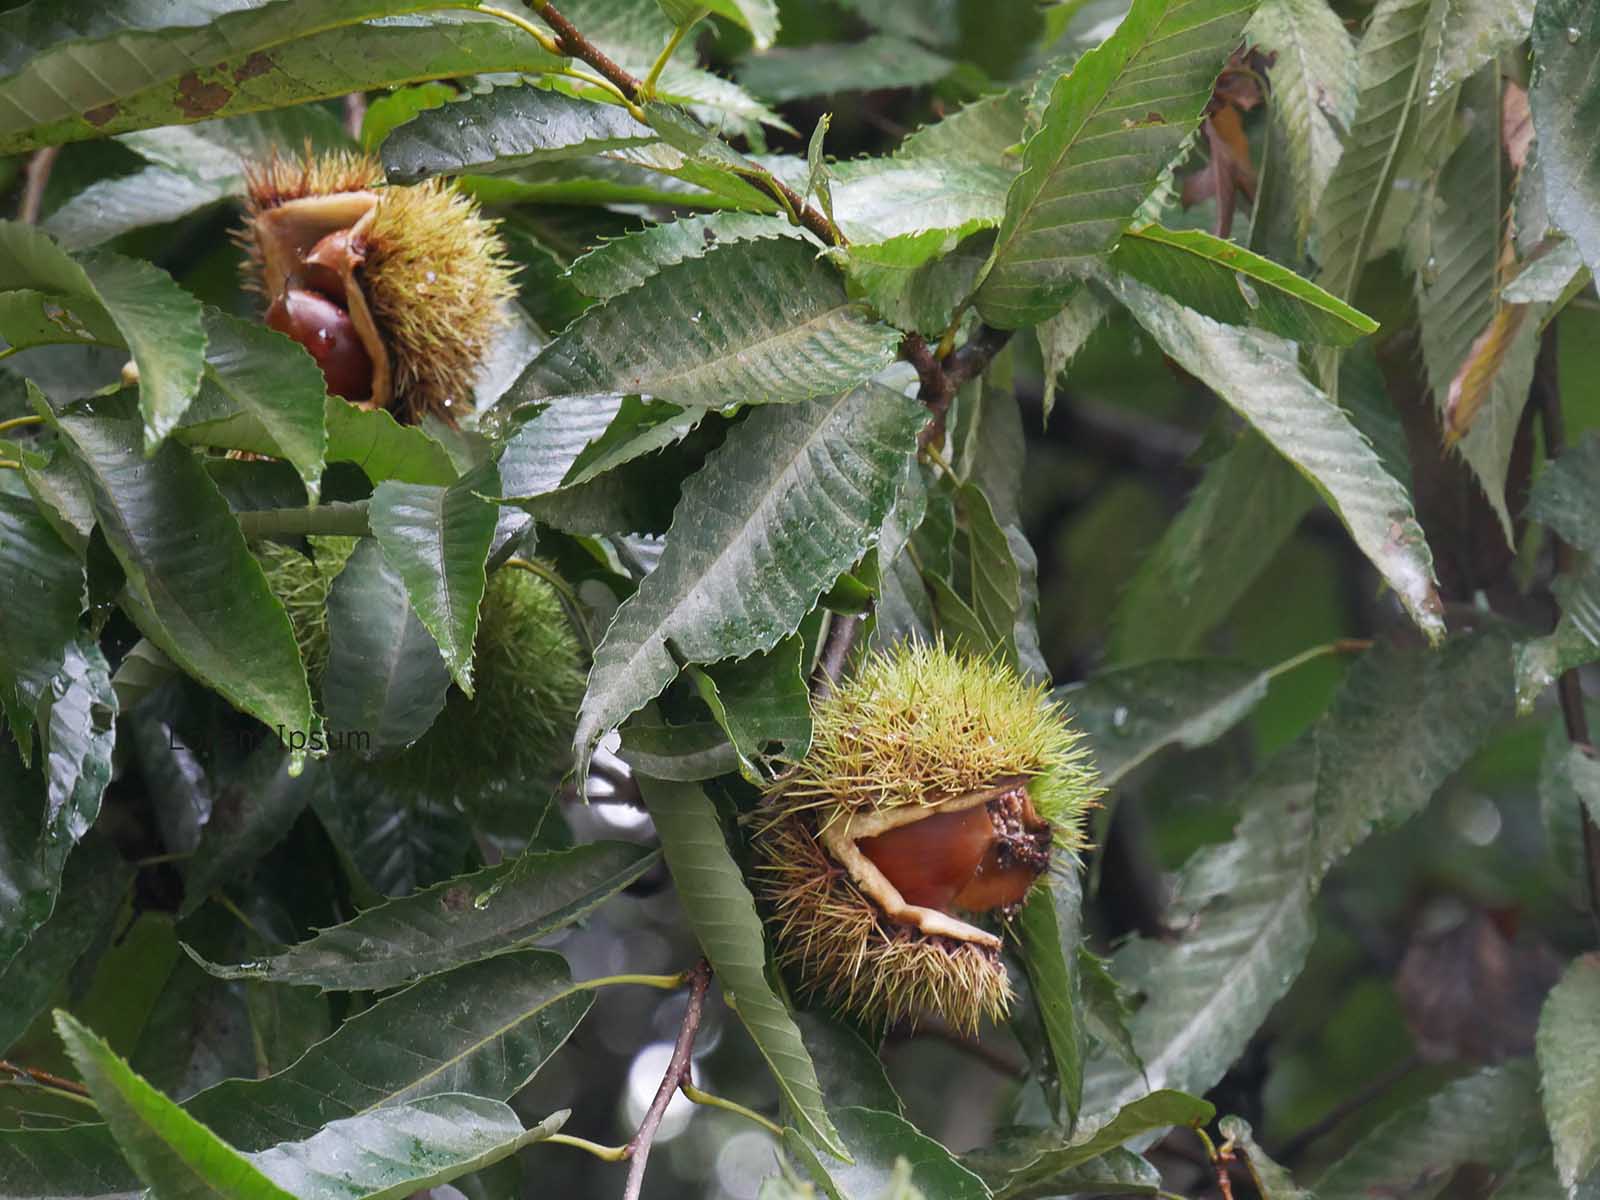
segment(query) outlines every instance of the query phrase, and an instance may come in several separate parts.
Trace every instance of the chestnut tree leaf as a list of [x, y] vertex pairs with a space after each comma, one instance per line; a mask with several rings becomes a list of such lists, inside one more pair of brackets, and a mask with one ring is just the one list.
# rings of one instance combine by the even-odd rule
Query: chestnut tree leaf
[[363, 539], [333, 582], [328, 599], [328, 664], [323, 677], [323, 703], [329, 731], [365, 735], [366, 749], [373, 754], [400, 751], [425, 733], [443, 708], [451, 677], [436, 642], [414, 611], [405, 581], [374, 539]]
[[[154, 264], [100, 251], [75, 259], [37, 228], [0, 220], [0, 289], [34, 289], [62, 298], [86, 326], [94, 342], [128, 350], [138, 371], [139, 402], [145, 425], [145, 449], [154, 450], [178, 422], [199, 388], [206, 340], [200, 303]], [[1, 327], [0, 338], [10, 339]]]
[[1199, 122], [1217, 76], [1237, 42], [1256, 0], [1135, 0], [1114, 33], [1055, 81], [1041, 127], [1026, 141], [1022, 172], [1011, 185], [991, 262], [974, 298], [984, 320], [1003, 329], [1035, 324], [1060, 309], [1076, 285], [1085, 261], [1109, 252], [1157, 182], [1158, 177]]
[[841, 1200], [899, 1194], [890, 1187], [907, 1168], [896, 1166], [902, 1162], [909, 1168], [909, 1184], [917, 1194], [948, 1200], [989, 1200], [990, 1193], [979, 1177], [962, 1165], [945, 1146], [918, 1131], [915, 1126], [897, 1113], [847, 1105], [833, 1111], [838, 1131], [853, 1160], [847, 1163], [818, 1154], [811, 1144], [793, 1130], [785, 1130], [784, 1146], [801, 1162], [829, 1200]]
[[469, 698], [472, 694], [473, 649], [487, 580], [485, 566], [497, 522], [497, 506], [482, 496], [497, 494], [500, 484], [492, 465], [475, 471], [448, 487], [385, 481], [374, 490], [368, 513], [372, 531], [387, 560], [403, 580], [414, 611], [433, 636], [458, 686]]
[[1442, 608], [1435, 589], [1432, 557], [1405, 486], [1393, 477], [1342, 408], [1301, 373], [1296, 347], [1270, 334], [1221, 325], [1124, 276], [1113, 282], [1114, 293], [1167, 354], [1220, 395], [1316, 487], [1366, 556], [1394, 590], [1417, 626], [1434, 642], [1444, 635]]
[[839, 276], [804, 243], [785, 239], [725, 248], [665, 268], [638, 287], [586, 312], [539, 354], [507, 396], [515, 402], [600, 393], [638, 393], [686, 406], [721, 407], [732, 403], [763, 404], [799, 401], [853, 387], [894, 361], [901, 334], [849, 301]]
[[65, 413], [51, 417], [89, 488], [99, 528], [125, 574], [129, 607], [142, 632], [183, 669], [271, 728], [305, 732], [312, 722], [310, 691], [288, 616], [268, 586], [262, 567], [250, 552], [227, 503], [193, 452], [171, 441], [162, 444], [152, 457], [143, 452], [143, 426], [124, 402], [102, 401], [93, 413]]
[[1539, 0], [1534, 15], [1532, 35], [1536, 71], [1529, 98], [1538, 144], [1538, 164], [1554, 223], [1576, 242], [1585, 264], [1593, 271], [1600, 271], [1600, 149], [1591, 133], [1600, 115], [1600, 73], [1596, 67], [1596, 47], [1600, 42], [1600, 11], [1583, 0]]
[[584, 779], [595, 742], [660, 693], [678, 672], [680, 662], [705, 663], [770, 649], [795, 630], [819, 597], [871, 545], [894, 498], [925, 415], [919, 403], [871, 383], [841, 395], [797, 404], [766, 406], [750, 414], [684, 487], [659, 563], [617, 613], [595, 653], [589, 687], [580, 710], [575, 742], [579, 779]]
[[577, 920], [640, 877], [657, 861], [658, 854], [638, 845], [602, 841], [553, 852], [531, 851], [522, 857], [440, 882], [419, 892], [366, 909], [346, 923], [321, 930], [307, 940], [262, 960], [236, 966], [207, 965], [207, 970], [223, 979], [257, 979], [282, 984], [319, 986], [325, 990], [386, 990], [487, 958], [519, 950]]
[[[571, 981], [565, 961], [551, 951], [525, 950], [463, 967], [391, 995], [344, 1023], [290, 1067], [262, 1080], [229, 1079], [183, 1101], [182, 1109], [239, 1150], [253, 1152], [312, 1137], [327, 1123], [441, 1094], [461, 1093], [505, 1101], [521, 1089], [565, 1042], [592, 1004], [592, 993]], [[137, 1195], [140, 1181], [116, 1153], [116, 1142], [104, 1125], [84, 1125], [62, 1130], [0, 1130], [0, 1199], [86, 1200]]]
[[1311, 1186], [1317, 1200], [1360, 1200], [1413, 1188], [1420, 1178], [1448, 1180], [1456, 1168], [1470, 1163], [1491, 1172], [1505, 1169], [1543, 1139], [1536, 1075], [1531, 1062], [1523, 1060], [1481, 1070], [1449, 1083], [1382, 1122], [1326, 1170]]
[[640, 775], [636, 779], [658, 833], [680, 900], [727, 1000], [746, 1028], [805, 1134], [835, 1155], [848, 1157], [846, 1146], [824, 1106], [814, 1066], [792, 1016], [767, 979], [764, 931], [745, 877], [729, 852], [717, 812], [699, 784], [671, 782]]
[[1600, 1186], [1600, 955], [1588, 954], [1573, 961], [1545, 1002], [1540, 1019], [1536, 1043], [1543, 1108], [1554, 1147], [1555, 1162], [1562, 1185], [1575, 1195], [1580, 1188]]
[[63, 541], [30, 497], [0, 490], [0, 593], [13, 597], [30, 596], [29, 602], [0, 605], [0, 710], [26, 761], [30, 760], [35, 711], [52, 677], [59, 671], [77, 631], [78, 619], [86, 605], [85, 570], [78, 556]]

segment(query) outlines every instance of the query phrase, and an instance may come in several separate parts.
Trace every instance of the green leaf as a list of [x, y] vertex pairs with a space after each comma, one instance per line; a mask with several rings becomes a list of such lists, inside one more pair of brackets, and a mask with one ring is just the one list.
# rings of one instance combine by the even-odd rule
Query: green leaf
[[171, 1200], [295, 1200], [294, 1196], [276, 1185], [218, 1137], [138, 1075], [100, 1039], [64, 1011], [56, 1011], [56, 1025], [95, 1102], [139, 1176], [158, 1194]]
[[[833, 188], [835, 212], [840, 226], [852, 243], [872, 244], [935, 230], [954, 236], [951, 244], [976, 230], [998, 226], [1004, 214], [1007, 190], [1015, 177], [1014, 172], [991, 166], [963, 161], [925, 158], [907, 162], [893, 159], [840, 164], [834, 169], [840, 181]], [[933, 253], [931, 248], [924, 252], [924, 260]]]
[[175, 444], [163, 444], [152, 458], [141, 453], [141, 423], [106, 403], [93, 415], [61, 415], [54, 418], [89, 486], [100, 528], [123, 570], [140, 630], [189, 673], [217, 690], [232, 703], [272, 727], [306, 731], [312, 719], [310, 694], [288, 617], [270, 590], [258, 561], [249, 552], [229, 507], [194, 454]]
[[1022, 173], [1011, 186], [991, 265], [975, 297], [984, 320], [1005, 329], [1034, 324], [1058, 310], [1072, 291], [1084, 261], [1109, 251], [1200, 119], [1215, 80], [1253, 8], [1255, 0], [1136, 0], [1115, 32], [1055, 82], [1041, 128], [1026, 142]]
[[1555, 223], [1576, 242], [1590, 271], [1600, 270], [1600, 148], [1589, 133], [1600, 116], [1600, 77], [1595, 74], [1595, 46], [1600, 40], [1600, 12], [1579, 0], [1538, 0], [1531, 31], [1537, 68], [1529, 98], [1539, 147], [1538, 159], [1548, 204]]
[[258, 423], [278, 453], [295, 467], [305, 486], [310, 503], [318, 500], [328, 441], [325, 423], [326, 386], [321, 370], [308, 353], [291, 339], [256, 324], [208, 308], [204, 319], [207, 337], [206, 375], [201, 388], [215, 387], [225, 395], [228, 404]]
[[1080, 1017], [1081, 991], [1077, 975], [1078, 951], [1082, 936], [1082, 891], [1076, 863], [1069, 862], [1049, 875], [1048, 886], [1034, 888], [1013, 926], [1043, 1025], [1055, 1078], [1054, 1090], [1058, 1095], [1056, 1117], [1069, 1131], [1075, 1123], [1081, 1099], [1086, 1042]]
[[293, 755], [274, 740], [258, 745], [234, 776], [214, 789], [209, 816], [187, 867], [180, 915], [187, 916], [206, 902], [214, 892], [244, 876], [259, 858], [281, 841], [310, 800], [314, 788], [327, 779], [323, 773], [309, 769], [292, 774]]
[[258, 979], [280, 984], [315, 985], [327, 990], [377, 991], [401, 986], [480, 960], [527, 948], [551, 933], [578, 920], [637, 879], [656, 862], [657, 854], [637, 845], [603, 841], [554, 852], [531, 851], [520, 858], [441, 882], [415, 894], [367, 909], [348, 922], [316, 933], [312, 938], [264, 960], [232, 967], [207, 966], [209, 971], [224, 979]]
[[152, 164], [135, 173], [97, 180], [68, 198], [45, 218], [40, 226], [71, 251], [100, 244], [129, 231], [180, 219], [244, 192], [243, 163], [264, 158], [274, 150], [298, 155], [307, 141], [320, 151], [349, 147], [349, 137], [332, 113], [314, 106], [182, 126], [171, 126], [125, 135], [118, 140]]
[[759, 786], [767, 779], [755, 764], [766, 757], [768, 743], [780, 742], [783, 759], [797, 762], [809, 746], [811, 731], [810, 696], [804, 672], [804, 638], [791, 634], [770, 651], [704, 668], [689, 667], [689, 675], [719, 728], [723, 730], [739, 756], [739, 770], [749, 780]]
[[902, 1114], [903, 1104], [888, 1078], [878, 1053], [854, 1030], [837, 1019], [812, 1012], [796, 1012], [794, 1016], [813, 1062], [823, 1093], [830, 1099], [831, 1108], [864, 1107]]
[[735, 74], [741, 85], [770, 102], [781, 103], [808, 97], [834, 95], [846, 92], [920, 86], [940, 81], [955, 68], [952, 61], [915, 43], [891, 35], [877, 34], [858, 42], [817, 44], [782, 48], [744, 57], [736, 64]]
[[845, 1146], [824, 1108], [815, 1070], [792, 1016], [768, 983], [762, 925], [744, 877], [728, 850], [720, 822], [708, 797], [698, 785], [657, 780], [643, 775], [635, 777], [656, 828], [681, 903], [729, 1004], [738, 1015], [772, 1073], [780, 1091], [807, 1135], [835, 1154], [847, 1157]]
[[1600, 824], [1600, 761], [1591, 757], [1582, 746], [1571, 741], [1561, 719], [1550, 723], [1544, 742], [1538, 784], [1539, 801], [1547, 851], [1570, 895], [1577, 896], [1587, 885], [1583, 825], [1586, 810], [1590, 818]]
[[333, 1122], [303, 1142], [284, 1144], [249, 1157], [259, 1171], [300, 1200], [400, 1200], [502, 1160], [558, 1131], [569, 1115], [565, 1109], [526, 1131], [514, 1111], [505, 1103], [474, 1096], [446, 1094]]
[[711, 720], [684, 725], [662, 725], [631, 722], [623, 731], [619, 753], [636, 773], [676, 782], [696, 782], [739, 771], [743, 766], [738, 752], [721, 726]]
[[1439, 31], [1445, 5], [1438, 0], [1379, 0], [1359, 47], [1358, 103], [1343, 153], [1328, 180], [1314, 219], [1321, 271], [1318, 282], [1336, 297], [1351, 298], [1373, 245], [1406, 148], [1415, 137], [1429, 98], [1426, 86], [1437, 59]]
[[821, 594], [864, 552], [888, 512], [925, 411], [898, 393], [869, 384], [837, 397], [759, 409], [733, 430], [704, 468], [685, 485], [659, 564], [618, 611], [597, 651], [575, 738], [579, 778], [584, 778], [593, 744], [659, 693], [677, 675], [679, 660], [704, 663], [769, 649], [795, 630]]
[[[1500, 312], [1502, 209], [1483, 198], [1502, 195], [1500, 118], [1502, 88], [1497, 67], [1488, 68], [1468, 82], [1461, 90], [1461, 104], [1470, 114], [1460, 143], [1440, 171], [1423, 208], [1422, 235], [1415, 244], [1422, 350], [1435, 403], [1450, 434], [1459, 434], [1466, 418], [1472, 421], [1457, 446], [1498, 517], [1508, 545], [1515, 543], [1506, 497], [1506, 477], [1521, 415], [1527, 402], [1537, 347], [1537, 321], [1523, 321], [1509, 332], [1498, 359], [1483, 356], [1480, 340], [1500, 313], [1502, 321], [1513, 311]], [[1490, 378], [1477, 384], [1482, 403], [1473, 417], [1452, 413], [1460, 380], [1474, 357], [1489, 364]]]
[[1014, 172], [1022, 166], [1019, 151], [1024, 138], [1025, 104], [1019, 90], [1013, 90], [976, 100], [939, 120], [918, 129], [908, 135], [895, 152], [896, 159], [913, 161], [930, 158], [954, 162], [968, 162], [1000, 167]]
[[721, 251], [665, 268], [637, 289], [587, 312], [540, 354], [507, 396], [514, 401], [609, 392], [644, 394], [683, 405], [717, 406], [797, 401], [855, 386], [894, 360], [900, 336], [892, 327], [873, 321], [849, 301], [834, 270], [815, 261], [810, 246], [786, 239]]
[[[560, 489], [584, 452], [607, 433], [628, 399], [619, 393], [600, 394], [562, 397], [547, 404], [511, 434], [502, 449], [497, 464], [502, 500], [525, 500]], [[673, 406], [643, 405], [651, 411]]]
[[718, 245], [782, 237], [807, 240], [809, 233], [779, 217], [751, 213], [723, 212], [689, 217], [649, 226], [603, 242], [574, 261], [566, 274], [585, 295], [604, 300], [635, 289], [666, 267], [694, 258], [702, 258]]
[[1258, 1145], [1250, 1125], [1238, 1116], [1227, 1116], [1220, 1119], [1218, 1127], [1222, 1137], [1235, 1144], [1235, 1153], [1243, 1156], [1261, 1200], [1312, 1200], [1311, 1193], [1296, 1186], [1288, 1171], [1272, 1160]]
[[1246, 37], [1265, 52], [1277, 55], [1270, 71], [1272, 101], [1268, 110], [1283, 134], [1294, 196], [1296, 245], [1303, 248], [1322, 194], [1343, 150], [1344, 135], [1355, 115], [1358, 95], [1358, 67], [1355, 47], [1337, 13], [1323, 0], [1263, 0], [1247, 30]]
[[449, 487], [383, 482], [374, 490], [369, 510], [370, 526], [387, 562], [402, 578], [414, 612], [435, 639], [458, 686], [469, 698], [472, 694], [473, 649], [486, 582], [485, 564], [495, 531], [499, 510], [479, 493], [495, 494], [499, 481], [491, 469], [475, 472]]
[[1036, 326], [1036, 333], [1040, 346], [1044, 376], [1042, 402], [1043, 420], [1047, 425], [1055, 403], [1057, 388], [1061, 377], [1071, 361], [1103, 321], [1111, 307], [1095, 290], [1085, 287], [1077, 290], [1060, 311]]
[[1215, 320], [1237, 325], [1252, 325], [1297, 341], [1345, 346], [1378, 329], [1377, 322], [1293, 272], [1234, 243], [1199, 230], [1170, 230], [1156, 224], [1130, 227], [1111, 256], [1110, 265]]
[[26, 761], [31, 760], [32, 728], [36, 710], [52, 677], [61, 669], [86, 602], [84, 566], [28, 497], [0, 491], [0, 593], [13, 597], [29, 596], [28, 602], [0, 605], [0, 710]]
[[[155, 40], [138, 30], [141, 16], [125, 11], [139, 0], [123, 0], [103, 8], [111, 22], [97, 27], [87, 15], [88, 3], [74, 3], [67, 25], [47, 38], [47, 49], [26, 57], [0, 80], [0, 152], [11, 153], [41, 145], [242, 114], [414, 81], [485, 71], [537, 70], [557, 65], [525, 34], [498, 18], [436, 10], [472, 7], [460, 0], [431, 5], [434, 15], [367, 23], [368, 19], [418, 11], [415, 0], [353, 0], [330, 11], [325, 0], [285, 0], [264, 6], [227, 3], [234, 11], [218, 18], [215, 5], [185, 6], [187, 18]], [[8, 31], [0, 34], [0, 45], [14, 46]]]
[[785, 1134], [784, 1146], [799, 1159], [830, 1200], [852, 1200], [905, 1194], [888, 1192], [897, 1175], [896, 1163], [902, 1161], [910, 1166], [910, 1183], [922, 1194], [942, 1200], [988, 1200], [990, 1193], [981, 1180], [960, 1164], [944, 1146], [921, 1133], [899, 1114], [858, 1107], [841, 1107], [833, 1111], [841, 1139], [850, 1150], [853, 1161], [847, 1164], [820, 1156], [805, 1139], [788, 1129]]
[[986, 637], [984, 651], [997, 650], [1014, 666], [1018, 664], [1014, 632], [1021, 607], [1021, 575], [1005, 531], [1000, 525], [982, 488], [970, 483], [958, 489], [956, 499], [966, 524], [972, 606]]
[[434, 639], [413, 610], [406, 585], [374, 539], [363, 539], [333, 582], [328, 599], [328, 662], [323, 681], [323, 703], [329, 730], [365, 735], [368, 752], [378, 754], [402, 750], [424, 734], [443, 708], [451, 677]]
[[1216, 660], [1158, 661], [1110, 670], [1056, 690], [1052, 697], [1066, 706], [1075, 724], [1085, 732], [1094, 749], [1102, 787], [1113, 789], [1134, 770], [1162, 750], [1176, 745], [1190, 750], [1211, 743], [1244, 720], [1266, 696], [1271, 674], [1237, 661]]
[[897, 326], [936, 337], [949, 325], [959, 304], [969, 294], [988, 255], [992, 237], [984, 233], [964, 240], [959, 233], [935, 229], [922, 234], [911, 234], [876, 243], [852, 243], [846, 264], [852, 294], [869, 302], [880, 315]]
[[138, 370], [140, 407], [145, 419], [145, 448], [152, 451], [179, 421], [199, 386], [206, 340], [199, 302], [153, 264], [106, 253], [96, 253], [74, 260], [38, 229], [10, 222], [0, 222], [0, 250], [7, 262], [0, 287], [34, 289], [64, 296], [93, 330], [112, 324], [118, 336], [107, 344], [127, 347]]
[[1034, 1189], [1047, 1183], [1053, 1185], [1060, 1174], [1093, 1161], [1134, 1138], [1177, 1126], [1199, 1127], [1209, 1122], [1215, 1111], [1207, 1101], [1173, 1090], [1157, 1090], [1132, 1101], [1094, 1127], [1069, 1138], [1061, 1129], [1019, 1128], [1002, 1134], [994, 1142], [967, 1155], [967, 1162], [987, 1183], [996, 1197], [1039, 1194]]
[[1429, 82], [1430, 89], [1436, 92], [1463, 82], [1502, 54], [1517, 47], [1529, 37], [1536, 6], [1534, 0], [1447, 0], [1448, 10], [1443, 25], [1438, 61]]
[[57, 901], [48, 919], [32, 932], [25, 946], [0, 971], [0, 993], [7, 1001], [0, 1013], [0, 1055], [21, 1038], [38, 1015], [44, 1011], [71, 970], [95, 940], [105, 934], [124, 901], [133, 873], [106, 839], [91, 834], [67, 857]]
[[1470, 1163], [1493, 1172], [1509, 1167], [1528, 1147], [1543, 1139], [1533, 1064], [1521, 1061], [1484, 1069], [1451, 1083], [1384, 1121], [1323, 1173], [1312, 1188], [1318, 1200], [1369, 1200], [1373, 1196], [1414, 1190], [1417, 1180], [1447, 1181], [1456, 1168]]
[[383, 142], [382, 157], [386, 173], [393, 182], [411, 183], [440, 174], [490, 174], [515, 171], [527, 165], [591, 155], [606, 150], [654, 143], [659, 135], [619, 107], [528, 86], [494, 88], [419, 113], [397, 129]]
[[1440, 604], [1434, 588], [1432, 557], [1404, 486], [1387, 473], [1374, 451], [1343, 411], [1301, 373], [1294, 347], [1268, 334], [1223, 326], [1125, 278], [1115, 285], [1118, 297], [1169, 355], [1223, 398], [1313, 483], [1424, 633], [1435, 642], [1445, 633]]
[[1297, 469], [1254, 430], [1245, 429], [1224, 456], [1212, 462], [1181, 512], [1141, 563], [1112, 616], [1111, 660], [1120, 663], [1193, 654], [1202, 648], [1206, 635], [1225, 619], [1237, 601], [1265, 569], [1316, 502], [1316, 494]]
[[1540, 1090], [1560, 1181], [1570, 1191], [1600, 1183], [1600, 956], [1590, 954], [1573, 961], [1547, 999], [1541, 1013], [1537, 1037], [1537, 1056], [1541, 1081]]
[[1202, 1093], [1214, 1085], [1297, 974], [1311, 941], [1311, 897], [1330, 866], [1375, 829], [1411, 817], [1509, 715], [1510, 650], [1504, 634], [1492, 632], [1454, 640], [1439, 652], [1379, 645], [1352, 667], [1328, 712], [1308, 735], [1281, 753], [1249, 784], [1233, 842], [1199, 851], [1184, 867], [1173, 890], [1178, 899], [1168, 919], [1185, 926], [1186, 936], [1174, 942], [1131, 941], [1114, 956], [1115, 977], [1147, 997], [1129, 1025], [1145, 1071], [1100, 1061], [1090, 1073], [1084, 1109], [1097, 1112], [1121, 1105], [1152, 1085]]

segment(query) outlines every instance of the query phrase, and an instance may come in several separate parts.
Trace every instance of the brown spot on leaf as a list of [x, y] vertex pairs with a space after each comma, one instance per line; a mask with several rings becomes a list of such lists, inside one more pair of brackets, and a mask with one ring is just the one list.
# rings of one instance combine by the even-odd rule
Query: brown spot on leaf
[[453, 912], [463, 911], [470, 905], [472, 898], [471, 889], [463, 886], [448, 888], [441, 897], [442, 906], [448, 911]]
[[83, 115], [88, 122], [98, 128], [106, 124], [119, 113], [120, 107], [115, 101], [87, 110]]
[[232, 74], [235, 81], [241, 83], [269, 72], [276, 64], [268, 55], [260, 51], [253, 53], [241, 64], [233, 70]]
[[213, 115], [232, 98], [233, 93], [221, 83], [202, 81], [195, 72], [189, 72], [180, 78], [175, 102], [184, 115], [192, 119], [200, 119]]

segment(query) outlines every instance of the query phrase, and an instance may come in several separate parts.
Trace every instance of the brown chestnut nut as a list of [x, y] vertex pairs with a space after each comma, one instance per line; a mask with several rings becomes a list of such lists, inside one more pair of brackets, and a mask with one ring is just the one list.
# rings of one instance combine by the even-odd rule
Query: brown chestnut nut
[[347, 311], [320, 293], [292, 287], [282, 292], [269, 307], [266, 318], [267, 326], [294, 339], [310, 353], [322, 370], [329, 394], [357, 403], [367, 400], [372, 392], [373, 369], [371, 360]]

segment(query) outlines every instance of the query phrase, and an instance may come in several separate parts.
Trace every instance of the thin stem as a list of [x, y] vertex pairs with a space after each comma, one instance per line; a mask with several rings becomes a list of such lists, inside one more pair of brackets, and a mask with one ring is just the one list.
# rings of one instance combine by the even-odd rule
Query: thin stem
[[552, 69], [544, 73], [572, 78], [602, 90], [612, 102], [627, 109], [631, 116], [642, 123], [646, 123], [646, 116], [642, 108], [635, 104], [610, 81], [592, 72], [565, 67], [557, 69]]
[[696, 1104], [723, 1109], [741, 1116], [761, 1126], [775, 1137], [781, 1139], [783, 1135], [782, 1127], [756, 1112], [734, 1101], [705, 1092], [692, 1084], [685, 1078], [681, 1085], [681, 1090], [686, 1097]]
[[675, 990], [683, 985], [690, 978], [692, 971], [671, 975], [633, 974], [619, 974], [577, 982], [573, 985], [576, 989], [591, 990], [614, 985], [637, 985], [653, 987], [663, 990]]
[[0, 349], [0, 361], [20, 352], [22, 348], [20, 345], [12, 345]]
[[19, 1082], [24, 1082], [85, 1103], [93, 1104], [88, 1089], [84, 1085], [36, 1068], [27, 1067], [0, 1059], [0, 1070], [9, 1073]]
[[816, 668], [811, 681], [811, 692], [814, 698], [822, 699], [829, 695], [842, 673], [861, 623], [857, 618], [832, 613], [821, 647]]
[[621, 1161], [628, 1157], [628, 1149], [627, 1145], [617, 1146], [607, 1146], [578, 1137], [559, 1133], [549, 1135], [543, 1139], [546, 1143], [564, 1145], [582, 1150], [604, 1161], [611, 1162]]
[[30, 414], [0, 421], [0, 435], [10, 430], [43, 423], [44, 418], [36, 414]]
[[346, 131], [351, 139], [360, 142], [368, 105], [366, 94], [362, 92], [351, 92], [343, 97], [344, 120]]
[[479, 5], [477, 11], [499, 18], [515, 26], [535, 39], [546, 52], [559, 57], [566, 57], [560, 43], [543, 30], [515, 13], [496, 7], [485, 5]]
[[[630, 105], [630, 112], [642, 122], [646, 119], [640, 106], [652, 97], [644, 84], [620, 66], [580, 32], [549, 0], [529, 0], [530, 6], [558, 35], [556, 40], [548, 45], [541, 35], [541, 42], [551, 53], [581, 59], [617, 88]], [[829, 245], [842, 246], [847, 242], [838, 228], [823, 214], [767, 171], [761, 177], [795, 222]], [[521, 28], [531, 30], [525, 21], [502, 9], [480, 6], [479, 11], [502, 17]]]
[[309, 535], [368, 536], [371, 531], [368, 522], [368, 501], [336, 502], [309, 507], [280, 508], [238, 512], [236, 516], [246, 540], [290, 540]]
[[[1565, 433], [1558, 374], [1557, 323], [1551, 323], [1542, 334], [1531, 393], [1537, 402], [1544, 431], [1546, 456], [1554, 462], [1565, 451]], [[1570, 668], [1558, 678], [1558, 696], [1569, 741], [1587, 755], [1594, 755], [1580, 676], [1577, 668]], [[1581, 832], [1590, 912], [1596, 931], [1600, 935], [1600, 828], [1586, 805], [1580, 805], [1582, 820]], [[1561, 574], [1568, 574], [1579, 568], [1578, 555], [1573, 547], [1553, 531], [1555, 566]]]
[[255, 936], [269, 943], [274, 940], [263, 930], [223, 892], [219, 890], [210, 897], [249, 930]]
[[0, 469], [20, 470], [22, 465], [19, 461], [7, 459], [0, 459]]
[[638, 1200], [651, 1147], [668, 1105], [681, 1084], [688, 1078], [692, 1060], [692, 1051], [700, 1022], [711, 975], [709, 966], [703, 958], [690, 973], [691, 990], [687, 1006], [667, 1069], [660, 1086], [636, 1133], [627, 1145], [630, 1161], [628, 1176], [622, 1200]]
[[35, 224], [40, 216], [44, 194], [54, 163], [60, 151], [60, 146], [50, 146], [37, 151], [30, 157], [25, 170], [25, 185], [17, 216], [18, 222], [22, 224]]
[[660, 77], [665, 67], [692, 27], [698, 23], [708, 12], [707, 8], [702, 7], [695, 10], [690, 19], [675, 29], [671, 37], [652, 65], [645, 79], [641, 85], [641, 94], [647, 98], [653, 97]]
[[1372, 648], [1373, 642], [1369, 639], [1340, 639], [1332, 642], [1312, 647], [1268, 669], [1265, 673], [1268, 679], [1275, 679], [1296, 669], [1311, 661], [1325, 656], [1362, 653]]

